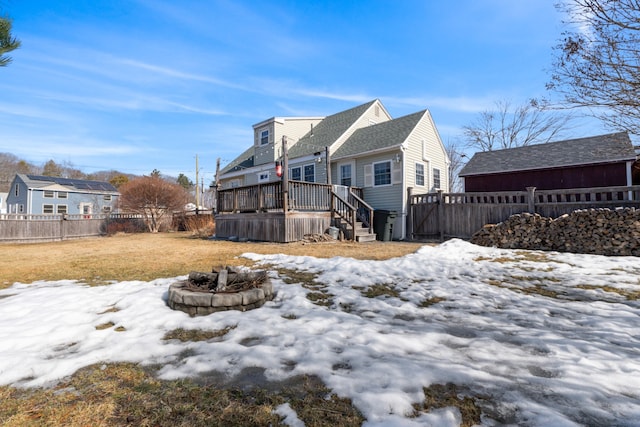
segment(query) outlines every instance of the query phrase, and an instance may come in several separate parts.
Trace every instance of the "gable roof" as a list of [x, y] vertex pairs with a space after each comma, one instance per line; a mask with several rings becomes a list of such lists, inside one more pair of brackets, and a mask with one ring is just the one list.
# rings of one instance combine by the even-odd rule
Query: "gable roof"
[[64, 187], [67, 189], [82, 192], [104, 192], [117, 193], [118, 191], [111, 183], [107, 182], [78, 179], [73, 179], [58, 177], [45, 176], [26, 174], [17, 174], [18, 177], [30, 188], [38, 189], [47, 187], [56, 184]]
[[627, 132], [616, 133], [596, 136], [500, 150], [475, 153], [466, 165], [460, 170], [459, 177], [529, 170], [547, 169], [592, 164], [632, 161], [636, 159], [636, 154]]
[[354, 156], [358, 154], [379, 150], [392, 147], [398, 147], [406, 140], [417, 125], [427, 112], [427, 109], [419, 112], [363, 128], [357, 129], [331, 157], [335, 159]]
[[233, 172], [253, 167], [254, 165], [254, 153], [255, 149], [253, 145], [246, 150], [241, 154], [219, 171], [221, 175], [226, 173]]
[[295, 158], [315, 153], [324, 150], [325, 147], [330, 146], [335, 142], [378, 100], [374, 100], [367, 103], [326, 117], [314, 127], [289, 149], [289, 158]]

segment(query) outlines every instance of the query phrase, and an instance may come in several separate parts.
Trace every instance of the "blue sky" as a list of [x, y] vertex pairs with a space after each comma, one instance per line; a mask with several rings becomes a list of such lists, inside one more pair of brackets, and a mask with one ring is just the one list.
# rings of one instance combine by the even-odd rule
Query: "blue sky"
[[[8, 152], [40, 165], [50, 159], [69, 163], [86, 172], [114, 169], [136, 174], [148, 174], [154, 169], [176, 177], [180, 172], [195, 179], [195, 159], [198, 154], [200, 175], [207, 182], [212, 181], [218, 156], [224, 165], [252, 144], [252, 125], [273, 116], [324, 116], [379, 98], [394, 118], [429, 108], [445, 144], [461, 137], [461, 127], [472, 122], [479, 112], [492, 108], [496, 101], [505, 100], [518, 104], [532, 97], [546, 96], [545, 87], [551, 66], [552, 48], [561, 36], [563, 18], [553, 6], [554, 0], [527, 0], [279, 1], [252, 1], [72, 0], [63, 2], [5, 0], [0, 5], [14, 20], [13, 34], [22, 41], [22, 48], [11, 53], [14, 62], [0, 72], [0, 152]], [[571, 131], [576, 136], [588, 136], [600, 132], [594, 119]]]

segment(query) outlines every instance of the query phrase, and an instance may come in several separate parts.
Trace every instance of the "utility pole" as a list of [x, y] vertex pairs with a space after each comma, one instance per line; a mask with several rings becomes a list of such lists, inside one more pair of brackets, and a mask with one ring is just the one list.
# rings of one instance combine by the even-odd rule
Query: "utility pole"
[[283, 212], [287, 213], [289, 209], [288, 202], [289, 202], [288, 197], [289, 178], [288, 173], [288, 158], [287, 137], [283, 135], [282, 139], [283, 149], [283, 167], [282, 183], [283, 205]]
[[198, 156], [196, 153], [196, 172], [195, 187], [196, 213], [197, 213], [199, 209], [200, 205], [199, 190], [198, 182], [199, 184], [199, 171], [198, 160]]

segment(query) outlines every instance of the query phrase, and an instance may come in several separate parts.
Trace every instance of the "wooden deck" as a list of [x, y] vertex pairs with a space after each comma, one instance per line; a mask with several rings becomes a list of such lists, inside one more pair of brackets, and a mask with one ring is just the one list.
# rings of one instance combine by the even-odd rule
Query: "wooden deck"
[[216, 225], [216, 237], [226, 239], [233, 238], [284, 243], [302, 240], [307, 234], [323, 234], [332, 226], [339, 226], [347, 239], [359, 241], [375, 239], [372, 228], [373, 209], [360, 198], [361, 190], [352, 188], [346, 200], [335, 193], [332, 185], [297, 181], [289, 181], [285, 184], [278, 182], [240, 187], [218, 191], [217, 197], [215, 221]]

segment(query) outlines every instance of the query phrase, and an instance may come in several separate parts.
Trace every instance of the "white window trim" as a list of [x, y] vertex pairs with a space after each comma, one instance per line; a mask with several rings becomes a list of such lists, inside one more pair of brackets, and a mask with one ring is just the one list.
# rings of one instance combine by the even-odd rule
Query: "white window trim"
[[43, 190], [43, 198], [54, 198], [55, 196], [55, 192], [52, 190]]
[[[427, 187], [428, 182], [426, 174], [428, 169], [424, 162], [415, 162], [414, 182], [415, 186], [426, 187]], [[419, 166], [422, 166], [422, 173], [423, 183], [418, 185], [417, 181], [418, 175], [417, 173]]]
[[300, 171], [300, 180], [303, 180], [303, 167], [301, 166], [294, 166], [289, 168], [289, 176], [292, 180], [293, 179], [292, 176], [293, 176], [292, 171], [295, 169], [299, 169]]
[[[371, 170], [371, 178], [372, 186], [375, 187], [384, 187], [393, 185], [393, 160], [389, 159], [391, 160], [386, 160], [375, 162], [372, 163]], [[384, 163], [389, 163], [389, 183], [387, 184], [376, 184], [375, 179], [375, 165], [379, 164], [383, 164]]]
[[[432, 168], [432, 174], [433, 186], [435, 190], [443, 189], [442, 188], [442, 176], [443, 178], [442, 170], [438, 168]], [[437, 188], [435, 185], [435, 178], [434, 174], [436, 170], [438, 171], [439, 175], [439, 180], [440, 184]]]
[[[264, 128], [260, 130], [259, 129], [259, 133], [258, 137], [259, 141], [259, 146], [264, 146], [269, 144], [270, 140], [270, 133], [268, 128]], [[263, 142], [263, 135], [266, 131], [266, 142]]]
[[112, 201], [112, 195], [110, 194], [106, 194], [104, 195], [103, 196], [103, 200], [106, 201]]
[[262, 171], [257, 174], [258, 176], [258, 181], [259, 183], [268, 182], [270, 179], [270, 171]]
[[[59, 214], [68, 214], [68, 206], [65, 204], [58, 204], [56, 208], [56, 213]], [[60, 212], [60, 208], [63, 207], [64, 207], [64, 212]]]
[[[42, 213], [45, 214], [53, 214], [55, 213], [55, 209], [53, 204], [43, 204], [42, 207]], [[50, 210], [50, 212], [47, 212], [47, 210]], [[50, 209], [47, 209], [48, 208]]]
[[[305, 182], [311, 182], [315, 183], [316, 181], [316, 170], [315, 163], [309, 163], [304, 165], [303, 164], [301, 179]], [[313, 167], [313, 179], [312, 181], [308, 181], [306, 180], [306, 176], [305, 169], [309, 166]]]
[[60, 199], [68, 199], [68, 192], [64, 191], [60, 191], [58, 192], [57, 193], [57, 198]]
[[355, 186], [356, 185], [355, 168], [355, 161], [351, 161], [349, 162], [339, 163], [338, 166], [338, 182], [341, 186], [342, 184], [342, 167], [345, 166], [350, 166], [351, 172], [351, 186]]

